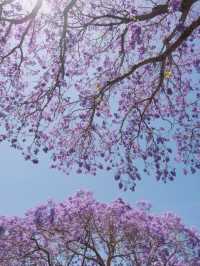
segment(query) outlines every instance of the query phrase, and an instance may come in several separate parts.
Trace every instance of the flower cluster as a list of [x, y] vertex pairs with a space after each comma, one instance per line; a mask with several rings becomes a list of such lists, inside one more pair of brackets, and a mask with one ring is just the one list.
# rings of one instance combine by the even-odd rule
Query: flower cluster
[[[50, 0], [32, 0], [32, 10], [23, 9], [22, 0], [6, 1], [1, 4], [0, 37], [0, 118], [1, 130], [0, 141], [8, 140], [13, 148], [20, 150], [25, 158], [35, 164], [39, 163], [41, 152], [48, 153], [51, 160], [50, 166], [69, 174], [73, 168], [78, 173], [96, 175], [99, 170], [113, 171], [120, 188], [134, 190], [137, 182], [144, 172], [166, 182], [175, 178], [177, 170], [174, 166], [174, 160], [192, 173], [199, 170], [200, 149], [199, 132], [200, 105], [199, 90], [199, 59], [200, 48], [199, 44], [200, 32], [199, 1], [172, 0], [168, 1], [149, 1], [140, 5], [139, 1], [121, 0]], [[43, 8], [48, 5], [48, 9]]]
[[4, 217], [0, 217], [0, 262], [2, 266], [11, 266], [34, 265], [41, 266], [60, 265], [58, 266], [70, 265], [108, 266], [115, 265], [150, 265], [159, 266], [166, 265], [185, 266], [200, 265], [200, 237], [198, 233], [185, 227], [177, 216], [169, 213], [164, 214], [160, 216], [151, 214], [148, 203], [142, 202], [135, 206], [131, 206], [120, 199], [108, 204], [98, 202], [93, 198], [92, 193], [81, 191], [74, 196], [69, 198], [63, 202], [57, 203], [51, 201], [36, 208], [29, 210], [23, 218], [15, 217], [8, 218]]
[[170, 2], [170, 6], [173, 12], [178, 11], [180, 8], [182, 1], [180, 0], [171, 0]]

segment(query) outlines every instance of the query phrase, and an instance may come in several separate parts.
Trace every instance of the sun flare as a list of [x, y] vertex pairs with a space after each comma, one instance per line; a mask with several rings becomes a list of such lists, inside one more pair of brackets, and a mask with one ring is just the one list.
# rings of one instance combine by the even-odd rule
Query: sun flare
[[48, 1], [44, 0], [28, 0], [30, 1], [25, 0], [21, 0], [21, 2], [23, 10], [25, 10], [29, 12], [31, 12], [35, 6], [36, 6], [38, 1], [42, 2], [42, 4], [41, 11], [45, 13], [48, 13], [50, 9], [50, 4], [49, 6]]

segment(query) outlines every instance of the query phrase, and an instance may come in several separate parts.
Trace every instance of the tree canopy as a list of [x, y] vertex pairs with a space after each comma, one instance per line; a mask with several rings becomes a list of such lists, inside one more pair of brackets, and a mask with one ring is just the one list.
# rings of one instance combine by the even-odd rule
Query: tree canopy
[[133, 207], [119, 199], [109, 204], [101, 203], [95, 200], [89, 192], [80, 191], [74, 196], [60, 203], [50, 201], [46, 204], [41, 205], [34, 209], [29, 210], [23, 218], [15, 217], [0, 217], [0, 264], [3, 266], [31, 266], [35, 265], [40, 266], [70, 266], [74, 265], [79, 266], [109, 266], [113, 265], [120, 266], [126, 265], [137, 266], [147, 265], [152, 266], [196, 266], [200, 265], [200, 237], [199, 233], [186, 227], [177, 216], [170, 213], [167, 213], [159, 216], [150, 214], [150, 205], [145, 202], [141, 202]]
[[200, 33], [200, 0], [145, 0], [141, 1], [119, 0], [37, 0], [28, 2], [21, 0], [0, 0], [0, 116], [1, 132], [0, 141], [9, 140], [12, 146], [22, 151], [25, 159], [37, 164], [39, 151], [49, 152], [52, 160], [51, 167], [59, 169], [67, 173], [75, 166], [77, 173], [90, 173], [95, 175], [98, 170], [104, 169], [109, 170], [113, 169], [116, 173], [115, 178], [119, 183], [119, 187], [134, 190], [135, 182], [141, 178], [142, 172], [138, 170], [138, 165], [142, 165], [144, 172], [164, 181], [173, 180], [176, 175], [176, 162], [182, 163], [184, 173], [190, 172], [194, 173], [200, 169], [200, 125], [199, 121], [200, 103], [199, 79], [200, 63], [200, 47], [199, 43]]

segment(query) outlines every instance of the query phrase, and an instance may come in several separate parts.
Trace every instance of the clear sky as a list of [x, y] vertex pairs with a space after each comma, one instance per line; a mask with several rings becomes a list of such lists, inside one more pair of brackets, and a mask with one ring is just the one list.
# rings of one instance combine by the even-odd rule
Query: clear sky
[[0, 215], [22, 215], [26, 210], [46, 201], [51, 198], [60, 201], [73, 194], [80, 189], [85, 189], [93, 192], [96, 198], [101, 201], [108, 202], [120, 197], [131, 203], [141, 200], [147, 200], [153, 204], [152, 212], [156, 213], [160, 213], [168, 211], [174, 212], [180, 216], [187, 225], [200, 228], [200, 192], [199, 194], [200, 180], [198, 174], [186, 177], [182, 175], [178, 176], [177, 180], [166, 184], [158, 183], [152, 178], [148, 177], [144, 177], [142, 181], [136, 186], [136, 192], [123, 192], [119, 191], [117, 184], [113, 179], [114, 172], [100, 172], [98, 176], [83, 176], [72, 173], [69, 177], [56, 170], [49, 169], [48, 164], [47, 157], [42, 158], [39, 165], [34, 165], [30, 162], [24, 161], [20, 153], [10, 148], [8, 144], [0, 144], [0, 163], [1, 167], [0, 176]]

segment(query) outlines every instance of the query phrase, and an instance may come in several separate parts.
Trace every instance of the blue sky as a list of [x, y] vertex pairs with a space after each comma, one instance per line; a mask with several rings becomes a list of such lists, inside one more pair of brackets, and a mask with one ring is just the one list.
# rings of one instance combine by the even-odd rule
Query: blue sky
[[49, 169], [47, 157], [43, 157], [39, 165], [34, 165], [30, 162], [24, 161], [20, 153], [9, 147], [9, 145], [5, 143], [0, 145], [0, 163], [1, 167], [0, 176], [0, 215], [22, 215], [26, 210], [50, 199], [54, 199], [60, 201], [73, 194], [80, 189], [85, 189], [93, 192], [97, 199], [104, 202], [108, 202], [120, 197], [131, 203], [141, 200], [146, 200], [152, 203], [153, 206], [152, 211], [155, 213], [160, 213], [168, 211], [172, 211], [179, 215], [188, 226], [194, 226], [200, 228], [200, 192], [199, 194], [200, 180], [198, 174], [190, 176], [179, 175], [175, 181], [165, 184], [156, 182], [153, 178], [144, 176], [143, 181], [137, 184], [136, 192], [123, 192], [119, 191], [117, 184], [113, 179], [114, 172], [100, 172], [97, 177], [91, 176], [83, 176], [72, 173], [69, 177], [55, 170]]

